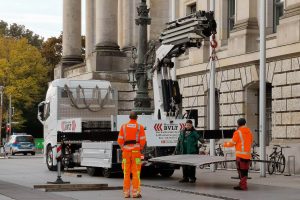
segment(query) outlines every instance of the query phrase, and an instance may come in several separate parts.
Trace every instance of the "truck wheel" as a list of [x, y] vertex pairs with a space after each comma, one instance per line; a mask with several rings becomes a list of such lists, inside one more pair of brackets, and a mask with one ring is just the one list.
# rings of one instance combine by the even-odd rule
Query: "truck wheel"
[[159, 172], [162, 177], [171, 177], [173, 174], [175, 170], [174, 169], [171, 169], [167, 170], [162, 170]]
[[102, 175], [106, 178], [111, 178], [112, 176], [112, 169], [110, 168], [102, 168]]
[[87, 171], [88, 175], [93, 176], [99, 176], [101, 173], [101, 168], [93, 167], [87, 167]]
[[53, 165], [53, 153], [52, 149], [50, 145], [47, 146], [46, 155], [46, 162], [47, 166], [50, 171], [56, 171], [56, 166]]
[[154, 177], [158, 175], [159, 171], [157, 169], [150, 167], [146, 167], [142, 168], [141, 172], [141, 176], [144, 177]]

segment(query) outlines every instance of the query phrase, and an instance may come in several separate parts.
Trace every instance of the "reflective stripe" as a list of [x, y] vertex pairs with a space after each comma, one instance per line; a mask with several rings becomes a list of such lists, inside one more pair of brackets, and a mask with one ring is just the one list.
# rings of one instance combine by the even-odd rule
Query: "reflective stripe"
[[140, 137], [140, 140], [147, 139], [145, 138], [147, 137], [144, 136]]
[[139, 158], [135, 158], [135, 163], [139, 165], [140, 163], [141, 165], [141, 159]]
[[139, 140], [140, 128], [140, 124], [138, 124], [138, 126], [136, 134], [136, 142], [140, 141]]
[[124, 137], [119, 135], [118, 138], [120, 139], [124, 139]]
[[126, 145], [122, 148], [125, 149], [129, 150], [134, 149], [134, 147], [128, 146]]
[[123, 134], [126, 141], [126, 127], [124, 123], [123, 125], [123, 132], [125, 134]]
[[125, 149], [129, 149], [128, 150], [136, 148], [140, 148], [140, 144], [135, 144], [132, 146], [126, 145], [125, 144], [123, 148]]
[[126, 159], [124, 157], [122, 161], [124, 174], [125, 177], [126, 171], [126, 166], [125, 168], [126, 163]]
[[242, 135], [242, 133], [239, 129], [238, 131], [239, 135], [241, 140], [242, 152], [245, 152], [244, 145], [244, 139]]
[[249, 152], [236, 151], [237, 154], [250, 155], [252, 154]]

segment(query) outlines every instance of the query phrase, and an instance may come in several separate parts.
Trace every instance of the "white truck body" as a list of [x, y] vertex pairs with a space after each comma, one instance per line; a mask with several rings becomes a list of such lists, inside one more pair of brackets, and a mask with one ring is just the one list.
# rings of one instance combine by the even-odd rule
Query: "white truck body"
[[[129, 121], [129, 115], [117, 115], [117, 100], [116, 91], [111, 88], [110, 82], [106, 81], [92, 80], [86, 80], [82, 81], [63, 79], [59, 79], [50, 82], [45, 101], [39, 104], [43, 104], [43, 116], [38, 115], [40, 120], [44, 126], [44, 144], [45, 162], [49, 165], [48, 161], [49, 157], [47, 148], [57, 146], [57, 141], [58, 131], [77, 134], [84, 132], [84, 123], [103, 123], [112, 133], [120, 130], [121, 125]], [[111, 141], [93, 141], [84, 139], [76, 142], [68, 141], [72, 145], [80, 144], [80, 148], [71, 154], [71, 160], [81, 166], [111, 169], [115, 163], [121, 163], [121, 152], [115, 139]], [[150, 148], [163, 147], [167, 148], [176, 146], [179, 133], [184, 126], [184, 120], [179, 120], [169, 119], [159, 120], [153, 115], [140, 115], [137, 121], [145, 126], [147, 145]], [[56, 151], [53, 147], [51, 154], [52, 158], [56, 158]], [[54, 167], [57, 164], [56, 159], [52, 159], [51, 163]], [[100, 109], [99, 103], [105, 99], [109, 100], [102, 104]], [[97, 90], [102, 91], [97, 96]], [[66, 90], [69, 90], [70, 94], [66, 94]], [[85, 108], [88, 104], [90, 108]]]
[[[39, 116], [40, 121], [44, 126], [44, 151], [46, 154], [48, 146], [54, 147], [57, 143], [57, 131], [68, 132], [82, 132], [82, 122], [100, 122], [110, 127], [111, 125], [111, 116], [117, 114], [117, 91], [112, 90], [110, 82], [97, 80], [79, 80], [57, 79], [50, 83], [48, 89], [45, 100], [42, 104], [44, 109], [43, 116]], [[66, 93], [66, 89], [69, 90], [74, 98], [72, 102]], [[53, 157], [55, 157], [57, 152], [53, 151]], [[56, 165], [56, 160], [54, 159], [52, 164]]]

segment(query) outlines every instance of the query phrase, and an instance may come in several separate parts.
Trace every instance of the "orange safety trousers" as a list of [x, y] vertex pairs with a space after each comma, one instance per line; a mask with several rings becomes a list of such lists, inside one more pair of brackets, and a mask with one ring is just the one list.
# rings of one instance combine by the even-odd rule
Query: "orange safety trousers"
[[132, 173], [132, 195], [135, 196], [139, 194], [140, 194], [141, 190], [140, 189], [140, 183], [141, 163], [141, 155], [140, 151], [133, 150], [131, 151], [123, 151], [122, 156], [122, 167], [124, 176], [123, 189], [124, 194], [130, 194], [130, 185], [131, 187], [130, 180], [130, 176]]

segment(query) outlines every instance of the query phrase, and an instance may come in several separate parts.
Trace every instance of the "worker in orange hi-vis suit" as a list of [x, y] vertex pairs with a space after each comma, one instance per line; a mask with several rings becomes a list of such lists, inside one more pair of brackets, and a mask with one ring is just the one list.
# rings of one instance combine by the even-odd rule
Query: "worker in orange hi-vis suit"
[[145, 131], [143, 126], [137, 123], [138, 116], [135, 112], [131, 112], [129, 117], [130, 121], [126, 123], [121, 126], [118, 138], [118, 143], [122, 150], [122, 166], [124, 177], [123, 190], [125, 198], [130, 198], [130, 174], [132, 174], [132, 198], [141, 198], [140, 180], [141, 166], [141, 158], [142, 156], [141, 151], [144, 147], [146, 143]]
[[246, 125], [246, 120], [243, 118], [241, 118], [237, 120], [238, 128], [234, 133], [231, 141], [227, 142], [224, 143], [224, 147], [233, 147], [234, 145], [236, 152], [236, 162], [237, 168], [239, 175], [240, 181], [238, 186], [234, 187], [235, 190], [248, 190], [247, 183], [248, 172], [251, 160], [251, 148], [253, 140], [253, 136], [251, 131], [248, 127], [244, 126]]

